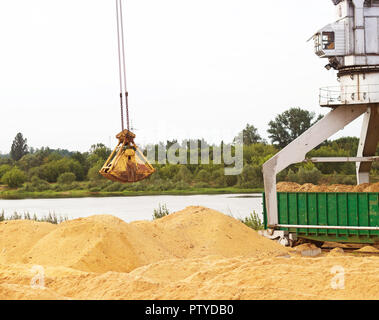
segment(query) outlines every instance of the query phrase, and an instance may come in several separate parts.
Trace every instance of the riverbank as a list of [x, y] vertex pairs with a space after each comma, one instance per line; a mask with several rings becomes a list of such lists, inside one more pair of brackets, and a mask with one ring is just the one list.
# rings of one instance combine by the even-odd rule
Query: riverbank
[[0, 191], [0, 199], [14, 200], [31, 199], [52, 199], [67, 198], [110, 197], [126, 197], [145, 196], [168, 195], [186, 196], [193, 195], [206, 195], [229, 194], [241, 194], [262, 193], [263, 189], [259, 188], [255, 189], [243, 189], [231, 187], [226, 188], [196, 188], [184, 190], [151, 191], [125, 191], [109, 192], [105, 191], [93, 192], [86, 190], [55, 191], [50, 190], [38, 192], [28, 192], [21, 190], [6, 190]]

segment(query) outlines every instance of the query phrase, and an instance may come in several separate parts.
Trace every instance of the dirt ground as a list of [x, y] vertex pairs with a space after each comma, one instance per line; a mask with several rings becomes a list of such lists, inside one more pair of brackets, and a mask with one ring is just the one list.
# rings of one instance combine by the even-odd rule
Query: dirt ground
[[376, 284], [379, 279], [379, 257], [372, 248], [362, 248], [360, 254], [344, 253], [341, 247], [315, 257], [304, 257], [296, 250], [282, 247], [277, 243], [262, 237], [256, 232], [235, 219], [213, 210], [200, 207], [189, 207], [184, 210], [155, 221], [139, 221], [128, 224], [113, 216], [95, 216], [65, 222], [59, 225], [20, 220], [0, 223], [0, 299], [196, 299], [379, 299], [379, 289]]

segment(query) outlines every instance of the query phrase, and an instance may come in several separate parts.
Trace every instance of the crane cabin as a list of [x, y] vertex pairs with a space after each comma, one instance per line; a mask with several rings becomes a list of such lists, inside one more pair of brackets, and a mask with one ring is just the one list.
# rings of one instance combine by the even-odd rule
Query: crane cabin
[[332, 0], [336, 8], [336, 14], [337, 20], [333, 23], [327, 25], [315, 33], [313, 37], [315, 52], [317, 56], [328, 59], [329, 63], [325, 66], [328, 70], [333, 69], [338, 71], [338, 78], [341, 87], [327, 88], [320, 89], [320, 105], [323, 106], [333, 107], [340, 104], [353, 104], [372, 103], [379, 102], [379, 0]]

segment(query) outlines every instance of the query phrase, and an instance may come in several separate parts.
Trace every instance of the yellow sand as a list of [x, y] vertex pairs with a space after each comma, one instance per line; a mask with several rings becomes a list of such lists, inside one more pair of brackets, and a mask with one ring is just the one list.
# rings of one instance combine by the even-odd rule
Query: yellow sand
[[379, 253], [379, 250], [374, 247], [370, 246], [364, 246], [364, 247], [358, 250], [357, 251], [357, 252], [372, 253]]
[[32, 264], [67, 267], [90, 272], [105, 272], [109, 271], [122, 272], [129, 272], [141, 266], [165, 259], [182, 258], [195, 258], [216, 255], [227, 257], [243, 256], [247, 257], [260, 256], [266, 256], [283, 252], [283, 248], [276, 243], [266, 240], [237, 220], [213, 210], [197, 207], [190, 207], [184, 210], [155, 221], [141, 221], [128, 224], [121, 220], [112, 216], [95, 216], [65, 222], [56, 227], [33, 244], [26, 252], [21, 251], [17, 261], [13, 258], [12, 262], [26, 262]]
[[328, 256], [340, 256], [344, 254], [344, 250], [340, 247], [337, 247], [333, 249], [328, 253]]
[[372, 184], [368, 184], [368, 183], [355, 186], [353, 185], [343, 185], [339, 184], [329, 185], [314, 185], [309, 183], [302, 185], [296, 183], [290, 182], [279, 182], [277, 185], [278, 192], [379, 192], [379, 183]]
[[[210, 209], [199, 207], [190, 207], [154, 222], [142, 221], [128, 224], [112, 216], [96, 216], [65, 222], [57, 226], [27, 221], [14, 221], [0, 224], [0, 299], [369, 299], [379, 298], [379, 289], [376, 284], [379, 279], [378, 265], [379, 256], [354, 256], [341, 254], [336, 256], [326, 254], [313, 258], [304, 258], [272, 241], [264, 238], [237, 220]], [[330, 284], [334, 276], [330, 271], [336, 265], [345, 268], [345, 290], [333, 290]], [[45, 290], [33, 288], [31, 282], [35, 274], [31, 268], [36, 265], [42, 265], [44, 269]]]

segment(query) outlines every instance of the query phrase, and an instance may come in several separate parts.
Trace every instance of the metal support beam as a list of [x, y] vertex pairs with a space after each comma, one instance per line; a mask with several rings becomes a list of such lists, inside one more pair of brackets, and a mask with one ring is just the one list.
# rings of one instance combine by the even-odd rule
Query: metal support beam
[[366, 163], [366, 162], [370, 163], [374, 162], [379, 161], [379, 156], [375, 156], [371, 157], [325, 157], [317, 158], [319, 157], [306, 159], [302, 162], [322, 163], [340, 163], [347, 162], [362, 163]]
[[[376, 152], [377, 146], [379, 142], [379, 105], [375, 104], [374, 106], [369, 107], [367, 111], [364, 116], [361, 134], [357, 155], [357, 157], [367, 157], [374, 156]], [[363, 163], [357, 163], [356, 167], [357, 177], [357, 181], [358, 185], [364, 183], [369, 183], [369, 174], [371, 169], [372, 163], [368, 162]]]
[[313, 149], [367, 111], [367, 106], [361, 105], [359, 106], [341, 106], [331, 111], [322, 119], [270, 159], [263, 166], [263, 172], [265, 187], [265, 198], [267, 211], [268, 227], [277, 227], [278, 223], [277, 193], [276, 186], [276, 175], [290, 165], [304, 161], [306, 154]]
[[277, 227], [284, 228], [304, 229], [322, 229], [341, 230], [365, 230], [378, 231], [379, 227], [366, 227], [362, 226], [358, 227], [350, 226], [330, 226], [310, 225], [291, 225], [279, 224], [281, 225], [277, 225]]

